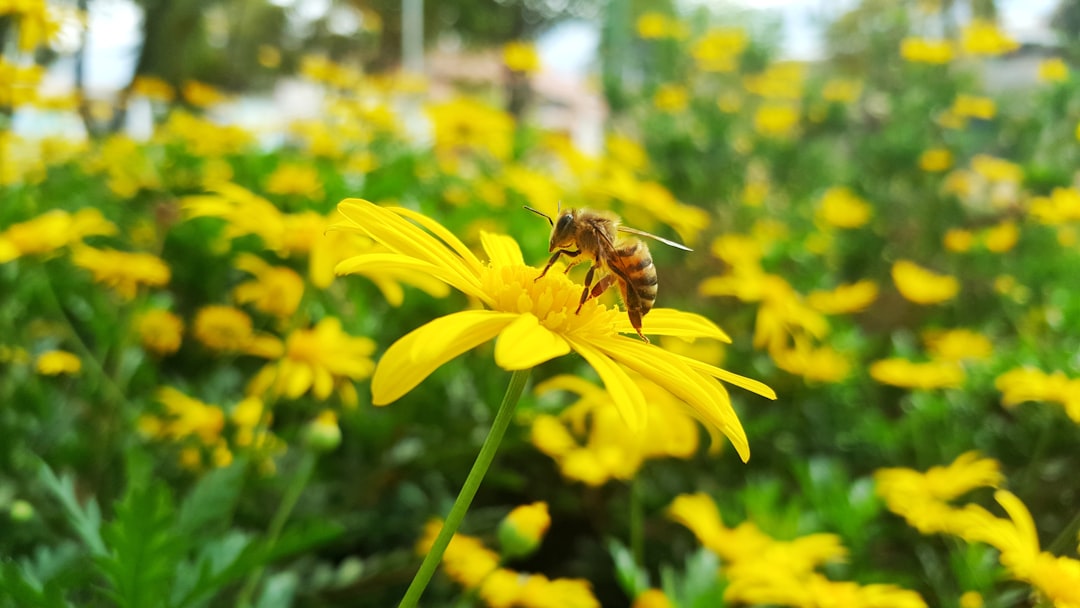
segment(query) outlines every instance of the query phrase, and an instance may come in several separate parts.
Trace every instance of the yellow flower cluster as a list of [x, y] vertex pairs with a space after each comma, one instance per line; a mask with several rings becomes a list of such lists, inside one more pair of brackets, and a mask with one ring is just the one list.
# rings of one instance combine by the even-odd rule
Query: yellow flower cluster
[[1010, 409], [1025, 401], [1042, 401], [1060, 404], [1067, 414], [1075, 423], [1080, 424], [1080, 378], [1070, 378], [1059, 370], [1049, 374], [1036, 369], [1026, 368], [1017, 368], [1000, 375], [995, 382], [996, 388], [1002, 392], [1002, 404]]
[[[474, 591], [489, 608], [599, 608], [600, 604], [592, 593], [591, 584], [583, 579], [549, 578], [541, 574], [521, 573], [501, 566], [500, 554], [486, 547], [480, 539], [459, 533], [455, 533], [443, 556], [442, 568], [449, 577], [467, 590]], [[438, 520], [432, 520], [425, 527], [424, 532], [416, 546], [416, 554], [423, 555], [429, 551], [443, 524]]]
[[1008, 515], [1008, 519], [997, 517], [974, 502], [957, 507], [950, 502], [974, 489], [984, 487], [997, 488], [1003, 480], [998, 462], [973, 452], [960, 455], [951, 465], [934, 467], [924, 473], [906, 468], [881, 469], [875, 475], [878, 494], [882, 496], [888, 508], [924, 534], [946, 534], [992, 546], [1000, 552], [1000, 563], [1013, 579], [1030, 584], [1041, 598], [1052, 605], [1066, 607], [1080, 605], [1080, 561], [1041, 551], [1035, 525], [1027, 508], [1016, 496], [1006, 490], [996, 490], [995, 499]]
[[723, 599], [728, 603], [757, 605], [762, 604], [811, 608], [827, 606], [925, 608], [926, 604], [918, 593], [887, 584], [860, 585], [856, 583], [830, 580], [816, 570], [826, 564], [845, 560], [847, 553], [838, 536], [822, 533], [803, 536], [790, 541], [775, 540], [748, 520], [733, 528], [726, 527], [714, 500], [704, 493], [679, 495], [668, 508], [668, 516], [689, 529], [703, 546], [718, 555], [723, 563], [719, 574], [727, 581]]

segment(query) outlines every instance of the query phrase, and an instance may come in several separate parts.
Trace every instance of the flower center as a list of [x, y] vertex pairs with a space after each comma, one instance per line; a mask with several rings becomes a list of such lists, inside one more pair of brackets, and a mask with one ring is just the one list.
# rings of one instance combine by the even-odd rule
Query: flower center
[[543, 278], [536, 280], [540, 272], [537, 268], [521, 265], [508, 266], [486, 266], [482, 274], [482, 283], [484, 291], [492, 296], [494, 310], [521, 314], [530, 313], [537, 317], [543, 326], [556, 333], [569, 334], [585, 331], [612, 334], [617, 333], [618, 310], [609, 308], [592, 299], [582, 306], [579, 313], [575, 314], [584, 287], [571, 281], [560, 269], [552, 269]]

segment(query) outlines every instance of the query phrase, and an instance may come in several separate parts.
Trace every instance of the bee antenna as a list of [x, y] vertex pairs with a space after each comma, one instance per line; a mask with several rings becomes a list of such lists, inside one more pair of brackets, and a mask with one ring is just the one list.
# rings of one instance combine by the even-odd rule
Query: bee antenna
[[534, 213], [543, 217], [548, 221], [550, 225], [554, 226], [554, 223], [551, 217], [544, 213], [538, 210], [528, 206], [524, 206], [524, 209]]

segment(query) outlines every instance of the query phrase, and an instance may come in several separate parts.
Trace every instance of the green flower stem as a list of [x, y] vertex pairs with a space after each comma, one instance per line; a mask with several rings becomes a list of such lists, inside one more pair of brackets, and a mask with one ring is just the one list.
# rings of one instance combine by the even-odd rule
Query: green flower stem
[[433, 544], [409, 586], [398, 608], [414, 608], [437, 568], [447, 547], [463, 519], [492, 461], [511, 420], [530, 373], [530, 369], [514, 371], [507, 389], [488, 434], [462, 488]]
[[[297, 471], [285, 493], [270, 524], [265, 541], [267, 548], [272, 548], [276, 543], [288, 519], [305, 488], [313, 475], [317, 461], [317, 453], [309, 449], [304, 452]], [[237, 598], [236, 606], [244, 608], [250, 606], [256, 588], [265, 568], [260, 566], [249, 574]]]
[[642, 502], [642, 490], [639, 475], [635, 475], [631, 482], [630, 493], [630, 545], [635, 564], [640, 568], [644, 568], [644, 512]]

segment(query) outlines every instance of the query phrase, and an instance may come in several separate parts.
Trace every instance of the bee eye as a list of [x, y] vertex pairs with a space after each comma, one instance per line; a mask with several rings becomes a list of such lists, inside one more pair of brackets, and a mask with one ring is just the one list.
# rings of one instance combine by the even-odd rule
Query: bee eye
[[557, 228], [561, 230], [568, 228], [572, 221], [572, 218], [570, 214], [566, 214], [559, 218], [557, 225]]

